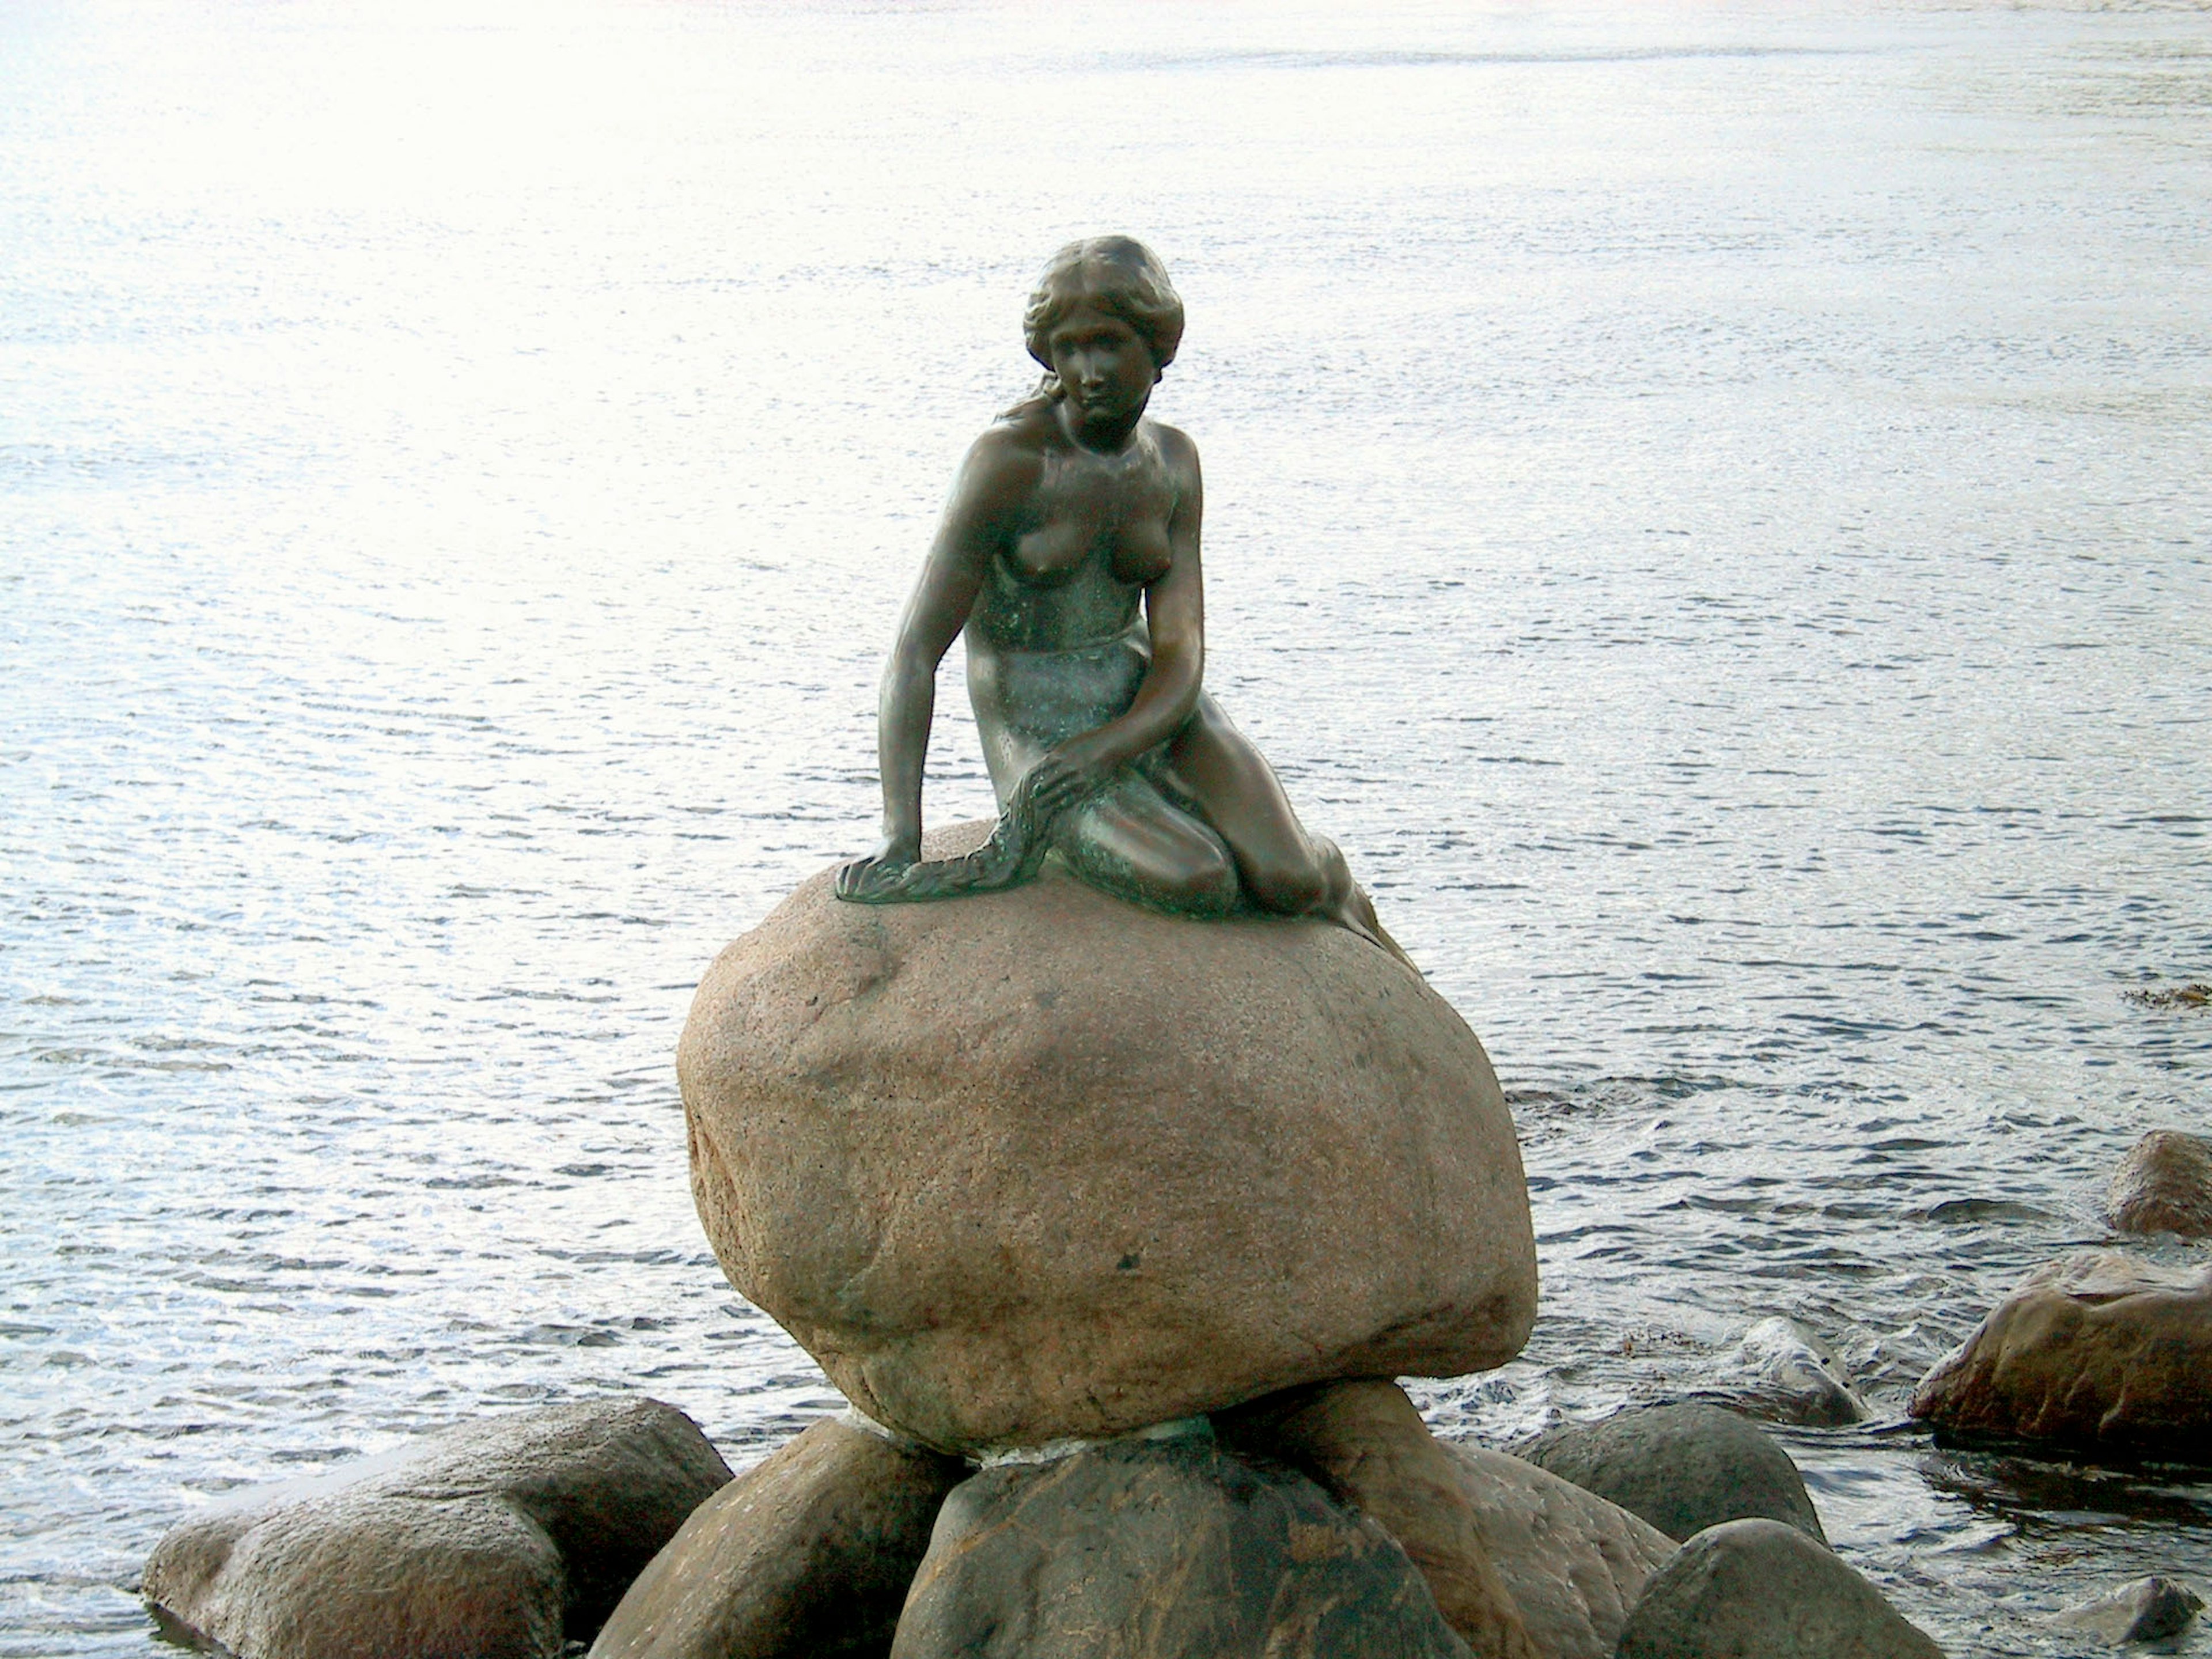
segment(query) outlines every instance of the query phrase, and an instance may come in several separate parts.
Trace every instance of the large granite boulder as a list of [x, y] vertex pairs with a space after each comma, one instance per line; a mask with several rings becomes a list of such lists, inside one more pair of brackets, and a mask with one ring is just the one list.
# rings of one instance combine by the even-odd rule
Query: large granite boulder
[[1785, 1450], [1762, 1430], [1733, 1413], [1699, 1401], [1626, 1409], [1599, 1423], [1559, 1427], [1512, 1449], [1522, 1457], [1631, 1511], [1678, 1541], [1709, 1527], [1735, 1519], [1764, 1517], [1792, 1524], [1824, 1544], [1826, 1536], [1801, 1474]]
[[1231, 1456], [1203, 1433], [1163, 1439], [1133, 1437], [1097, 1445], [1046, 1463], [1010, 1463], [984, 1469], [948, 1498], [900, 1619], [890, 1659], [1468, 1659], [1468, 1650], [1442, 1620], [1423, 1577], [1380, 1526], [1336, 1504], [1316, 1484], [1293, 1470]]
[[144, 1571], [143, 1594], [166, 1616], [242, 1659], [559, 1659], [565, 1639], [588, 1639], [634, 1578], [697, 1506], [732, 1478], [726, 1466], [688, 1417], [655, 1401], [582, 1401], [463, 1425], [324, 1476], [240, 1492], [177, 1526], [159, 1544]]
[[1498, 1366], [1519, 1351], [1534, 1318], [1536, 1275], [1528, 1205], [1511, 1121], [1480, 1042], [1414, 971], [1349, 932], [1311, 920], [1182, 920], [1109, 898], [1050, 867], [1029, 886], [944, 902], [872, 907], [836, 902], [825, 872], [721, 955], [700, 986], [678, 1052], [696, 1198], [708, 1237], [732, 1284], [789, 1329], [864, 1413], [898, 1432], [949, 1452], [1101, 1437], [1335, 1376], [1453, 1375]]
[[1943, 1659], [1937, 1644], [1899, 1614], [1865, 1578], [1796, 1527], [1756, 1517], [1728, 1522], [1698, 1533], [1647, 1582], [1620, 1638], [1616, 1659]]
[[802, 1653], [817, 1659], [874, 1659], [889, 1647], [906, 1594], [945, 1496], [969, 1474], [966, 1464], [848, 1423], [825, 1418], [704, 1502], [634, 1583], [591, 1648], [590, 1659], [770, 1659]]
[[2166, 1231], [2191, 1237], [2212, 1237], [2212, 1139], [2174, 1130], [2158, 1130], [2147, 1133], [2130, 1151], [2110, 1179], [2106, 1195], [2106, 1213], [2116, 1231], [2142, 1235]]
[[1961, 1433], [2053, 1441], [2089, 1449], [2212, 1461], [2212, 1269], [2195, 1273], [2162, 1268], [2115, 1251], [2087, 1249], [2035, 1269], [1983, 1322], [1960, 1348], [1939, 1363], [1921, 1382], [1910, 1405], [1912, 1415]]

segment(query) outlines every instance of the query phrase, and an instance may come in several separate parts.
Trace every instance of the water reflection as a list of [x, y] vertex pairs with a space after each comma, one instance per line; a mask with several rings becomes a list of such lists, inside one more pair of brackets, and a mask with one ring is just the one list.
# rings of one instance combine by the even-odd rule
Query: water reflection
[[2058, 1540], [2082, 1527], [2135, 1527], [2152, 1529], [2149, 1542], [2191, 1548], [2202, 1549], [2212, 1523], [2212, 1480], [2186, 1466], [2151, 1464], [2118, 1465], [2054, 1460], [2018, 1449], [1976, 1448], [1937, 1441], [1938, 1449], [1920, 1459], [1919, 1470], [1932, 1486], [1955, 1494], [2027, 1540]]

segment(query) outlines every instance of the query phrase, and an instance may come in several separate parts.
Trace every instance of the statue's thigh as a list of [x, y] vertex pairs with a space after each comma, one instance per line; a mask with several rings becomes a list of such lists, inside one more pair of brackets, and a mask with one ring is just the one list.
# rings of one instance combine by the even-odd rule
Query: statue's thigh
[[1267, 909], [1297, 914], [1316, 903], [1327, 884], [1323, 857], [1303, 828], [1271, 766], [1208, 695], [1170, 747], [1170, 786], [1187, 793], [1229, 845], [1254, 897]]
[[1222, 915], [1233, 908], [1239, 888], [1236, 863], [1225, 843], [1209, 826], [1171, 804], [1148, 780], [1133, 775], [1069, 813], [1054, 835], [1054, 846], [1085, 880], [1109, 892], [1158, 908], [1190, 914]]

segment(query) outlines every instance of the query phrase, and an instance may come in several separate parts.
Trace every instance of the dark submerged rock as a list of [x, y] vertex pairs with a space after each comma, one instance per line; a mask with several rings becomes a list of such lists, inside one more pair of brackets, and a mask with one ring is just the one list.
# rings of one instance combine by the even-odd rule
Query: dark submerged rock
[[2116, 1231], [2133, 1234], [2171, 1232], [2191, 1237], [2212, 1237], [2212, 1139], [2174, 1130], [2154, 1130], [2144, 1135], [2130, 1151], [2111, 1178], [2106, 1194], [2106, 1216]]
[[1503, 1364], [1526, 1340], [1536, 1298], [1533, 1237], [1514, 1127], [1481, 1043], [1416, 972], [1342, 927], [1280, 917], [1195, 921], [1153, 913], [1100, 893], [1049, 866], [1028, 886], [937, 903], [869, 906], [837, 902], [822, 874], [720, 957], [700, 986], [678, 1053], [696, 1200], [708, 1237], [732, 1284], [791, 1331], [860, 1411], [897, 1432], [951, 1453], [1101, 1437], [1226, 1407], [1278, 1389], [1346, 1376], [1457, 1375]]
[[144, 1573], [143, 1595], [176, 1624], [246, 1659], [557, 1659], [565, 1638], [583, 1639], [598, 1628], [632, 1580], [699, 1504], [731, 1479], [728, 1468], [689, 1418], [653, 1401], [584, 1401], [458, 1426], [398, 1451], [317, 1478], [239, 1492], [173, 1528], [155, 1549]]
[[1006, 1464], [987, 1469], [955, 1490], [945, 1505], [898, 1626], [892, 1659], [1467, 1659], [1468, 1649], [1445, 1624], [1420, 1573], [1380, 1526], [1340, 1506], [1302, 1474], [1229, 1455], [1207, 1436], [1113, 1441], [1046, 1464]]
[[591, 1659], [768, 1659], [789, 1653], [837, 1659], [884, 1652], [944, 1497], [969, 1474], [963, 1462], [834, 1419], [823, 1419], [702, 1504], [632, 1585], [591, 1648]]
[[1941, 1649], [1895, 1611], [1864, 1577], [1795, 1527], [1769, 1519], [1749, 1519], [1723, 1523], [1695, 1534], [1645, 1585], [1619, 1639], [1616, 1659], [1941, 1659]]
[[1626, 1410], [1602, 1422], [1559, 1427], [1514, 1449], [1515, 1454], [1634, 1513], [1679, 1542], [1724, 1521], [1761, 1517], [1790, 1523], [1825, 1545], [1826, 1535], [1801, 1475], [1785, 1450], [1763, 1431], [1734, 1413], [1699, 1401]]
[[1912, 1415], [1961, 1434], [2051, 1441], [2086, 1449], [2212, 1461], [2212, 1269], [2194, 1274], [2157, 1267], [2115, 1251], [2087, 1250], [2039, 1267], [1919, 1384], [1910, 1407]]
[[2056, 1615], [2051, 1622], [2061, 1627], [2083, 1632], [2111, 1645], [2165, 1640], [2185, 1632], [2203, 1606], [2203, 1599], [2186, 1586], [2165, 1577], [2146, 1577]]

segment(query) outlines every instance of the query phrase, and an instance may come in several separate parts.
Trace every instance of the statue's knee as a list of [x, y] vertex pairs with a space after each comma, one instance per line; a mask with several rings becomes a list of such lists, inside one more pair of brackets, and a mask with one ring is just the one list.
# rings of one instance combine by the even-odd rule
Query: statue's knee
[[1177, 909], [1207, 915], [1227, 914], [1235, 905], [1240, 886], [1237, 867], [1225, 848], [1210, 842], [1194, 845], [1170, 878], [1170, 902]]

